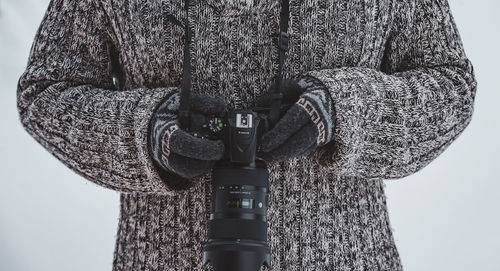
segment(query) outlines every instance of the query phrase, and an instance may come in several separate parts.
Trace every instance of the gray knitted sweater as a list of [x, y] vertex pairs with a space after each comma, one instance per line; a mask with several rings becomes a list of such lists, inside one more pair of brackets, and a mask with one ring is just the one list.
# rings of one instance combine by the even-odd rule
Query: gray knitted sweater
[[[391, 232], [382, 180], [407, 176], [423, 168], [445, 150], [470, 122], [476, 88], [473, 67], [465, 55], [462, 43], [446, 0], [330, 0], [291, 0], [290, 5], [290, 45], [284, 69], [284, 77], [306, 74], [316, 77], [327, 86], [335, 105], [336, 121], [333, 141], [307, 156], [269, 165], [270, 172], [269, 241], [274, 270], [398, 270], [402, 268]], [[19, 79], [17, 100], [20, 118], [26, 130], [53, 155], [74, 171], [94, 183], [121, 192], [121, 210], [114, 257], [114, 270], [201, 270], [202, 242], [206, 241], [211, 191], [210, 173], [197, 178], [194, 186], [185, 190], [175, 190], [163, 181], [148, 154], [146, 142], [148, 122], [155, 107], [172, 91], [179, 90], [182, 71], [183, 28], [166, 19], [169, 14], [184, 22], [183, 0], [52, 0], [34, 40], [26, 70]], [[257, 97], [267, 89], [278, 69], [277, 32], [279, 28], [280, 3], [276, 0], [191, 0], [189, 18], [194, 34], [192, 43], [193, 91], [220, 96], [234, 108], [251, 108]], [[123, 90], [113, 89], [110, 62], [115, 51], [125, 76]]]

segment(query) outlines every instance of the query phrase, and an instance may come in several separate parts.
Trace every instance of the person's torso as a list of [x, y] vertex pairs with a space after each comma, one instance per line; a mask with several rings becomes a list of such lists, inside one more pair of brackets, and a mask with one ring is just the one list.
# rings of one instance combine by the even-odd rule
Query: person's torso
[[[323, 171], [307, 157], [276, 164], [270, 167], [270, 191], [268, 215], [268, 238], [274, 270], [401, 270], [399, 259], [392, 237], [381, 180], [365, 180], [358, 178], [342, 178]], [[272, 84], [271, 79], [278, 73], [278, 41], [280, 5], [279, 1], [191, 0], [189, 21], [194, 33], [191, 45], [191, 56], [193, 92], [203, 92], [221, 97], [236, 108], [250, 108], [256, 98]], [[289, 41], [283, 76], [288, 79], [303, 71], [350, 66], [361, 66], [380, 69], [391, 25], [395, 1], [385, 0], [360, 0], [348, 1], [312, 0], [302, 1], [290, 0]], [[115, 251], [114, 270], [201, 270], [201, 243], [206, 242], [211, 191], [208, 176], [193, 188], [174, 197], [165, 197], [154, 195], [122, 194], [120, 222]], [[126, 79], [124, 88], [180, 86], [182, 76], [184, 29], [166, 18], [170, 14], [183, 23], [186, 15], [183, 0], [150, 1], [130, 0], [102, 0], [112, 23], [112, 30]]]

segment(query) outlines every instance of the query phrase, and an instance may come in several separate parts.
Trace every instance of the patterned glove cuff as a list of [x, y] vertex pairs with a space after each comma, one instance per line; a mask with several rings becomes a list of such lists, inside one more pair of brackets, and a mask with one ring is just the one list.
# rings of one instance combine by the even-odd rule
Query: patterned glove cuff
[[[149, 144], [152, 156], [155, 161], [164, 167], [168, 168], [168, 164], [167, 159], [170, 152], [168, 143], [169, 135], [175, 131], [178, 127], [178, 122], [176, 118], [176, 113], [178, 109], [180, 97], [180, 93], [176, 92], [166, 98], [156, 109], [150, 121], [149, 133]], [[164, 141], [168, 141], [166, 145]]]
[[305, 90], [297, 102], [298, 105], [304, 108], [311, 117], [311, 119], [318, 129], [317, 145], [321, 146], [325, 145], [332, 140], [333, 136], [335, 112], [332, 99], [326, 86], [317, 78], [309, 76], [303, 76], [298, 79], [298, 84]]

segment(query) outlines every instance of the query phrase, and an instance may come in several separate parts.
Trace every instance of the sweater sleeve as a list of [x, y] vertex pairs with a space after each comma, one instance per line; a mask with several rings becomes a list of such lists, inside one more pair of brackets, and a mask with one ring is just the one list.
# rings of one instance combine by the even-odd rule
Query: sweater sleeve
[[318, 78], [328, 89], [333, 99], [336, 112], [336, 125], [334, 129], [334, 139], [328, 144], [317, 150], [314, 157], [327, 171], [342, 175], [389, 179], [405, 177], [423, 168], [444, 151], [461, 133], [471, 121], [476, 89], [476, 84], [473, 67], [465, 54], [464, 49], [447, 1], [443, 0], [418, 0], [414, 1], [397, 1], [398, 8], [394, 12], [395, 16], [387, 43], [381, 70], [362, 67], [346, 67], [306, 71], [302, 74]]
[[30, 135], [60, 161], [83, 177], [101, 186], [123, 192], [155, 193], [173, 195], [173, 191], [160, 176], [148, 152], [147, 145], [148, 122], [155, 107], [177, 87], [139, 88], [121, 91], [113, 89], [110, 61], [111, 34], [109, 19], [98, 1], [90, 0], [52, 0], [37, 32], [30, 53], [26, 69], [18, 81], [17, 94], [17, 104], [21, 122]]

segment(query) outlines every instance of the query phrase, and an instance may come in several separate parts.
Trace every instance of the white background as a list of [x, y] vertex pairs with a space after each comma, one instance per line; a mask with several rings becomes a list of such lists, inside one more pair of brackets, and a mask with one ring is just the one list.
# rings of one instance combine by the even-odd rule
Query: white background
[[[392, 226], [400, 254], [406, 271], [437, 270], [467, 271], [471, 270], [500, 271], [500, 209], [499, 136], [500, 94], [499, 90], [500, 38], [500, 0], [449, 0], [468, 55], [474, 65], [478, 82], [475, 110], [472, 122], [458, 139], [439, 157], [424, 169], [404, 179], [386, 181], [386, 191]], [[0, 222], [0, 270], [12, 271], [25, 270], [111, 270], [119, 212], [119, 194], [85, 180], [61, 164], [27, 134], [20, 124], [16, 108], [16, 83], [24, 69], [33, 39], [48, 4], [48, 0], [0, 0]]]

